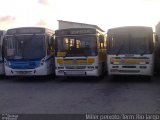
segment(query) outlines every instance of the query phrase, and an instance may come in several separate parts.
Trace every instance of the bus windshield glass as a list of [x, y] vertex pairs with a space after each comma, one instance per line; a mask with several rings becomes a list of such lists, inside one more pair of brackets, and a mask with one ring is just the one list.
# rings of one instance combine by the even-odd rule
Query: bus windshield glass
[[[2, 39], [1, 39], [0, 40], [0, 59], [2, 59]], [[0, 39], [1, 37], [0, 35]]]
[[57, 45], [56, 47], [57, 51], [57, 56], [69, 57], [78, 56], [93, 56], [97, 55], [97, 39], [95, 35], [86, 35], [84, 36], [76, 36], [62, 37], [58, 37], [56, 38], [57, 42], [58, 47]]
[[124, 34], [118, 33], [112, 34], [108, 34], [108, 54], [117, 54], [115, 55], [124, 54], [141, 54], [139, 55], [147, 54], [151, 54], [153, 52], [153, 48], [154, 44], [153, 41], [153, 37], [152, 33], [146, 32], [139, 31], [139, 34], [138, 32], [136, 33], [129, 32]]
[[5, 57], [8, 59], [39, 59], [44, 57], [45, 55], [45, 36], [43, 35], [18, 35], [14, 36], [6, 36], [5, 41]]

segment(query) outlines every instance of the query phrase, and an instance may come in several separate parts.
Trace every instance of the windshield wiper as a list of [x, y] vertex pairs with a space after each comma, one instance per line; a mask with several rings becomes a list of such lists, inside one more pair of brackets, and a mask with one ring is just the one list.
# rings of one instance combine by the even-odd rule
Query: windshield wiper
[[62, 57], [72, 57], [73, 56], [70, 52], [69, 54], [70, 50], [66, 50], [65, 53], [66, 54]]
[[144, 55], [146, 51], [145, 46], [146, 45], [142, 45], [143, 50], [142, 48], [143, 51], [139, 54], [142, 56]]
[[124, 45], [125, 44], [121, 44], [121, 45], [118, 50], [116, 54], [116, 56], [118, 56]]
[[146, 50], [145, 50], [141, 52], [140, 55], [143, 56], [145, 54]]

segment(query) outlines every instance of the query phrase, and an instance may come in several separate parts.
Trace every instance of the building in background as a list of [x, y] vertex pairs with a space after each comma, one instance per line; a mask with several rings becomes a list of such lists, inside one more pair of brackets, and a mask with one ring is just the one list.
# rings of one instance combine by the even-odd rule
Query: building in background
[[68, 21], [58, 20], [59, 24], [58, 22], [59, 26], [58, 24], [58, 29], [62, 29], [75, 28], [94, 28], [99, 29], [99, 30], [104, 32], [104, 30], [103, 30], [99, 27], [97, 25], [82, 23]]

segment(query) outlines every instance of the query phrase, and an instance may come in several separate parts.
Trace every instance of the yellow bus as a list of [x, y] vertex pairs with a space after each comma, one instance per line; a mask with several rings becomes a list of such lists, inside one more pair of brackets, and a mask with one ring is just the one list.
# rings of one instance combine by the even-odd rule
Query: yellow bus
[[56, 68], [55, 73], [58, 76], [100, 76], [102, 73], [106, 71], [106, 46], [107, 42], [106, 40], [106, 36], [103, 31], [101, 31], [95, 28], [71, 28], [67, 29], [55, 30], [55, 48], [56, 52], [55, 61]]

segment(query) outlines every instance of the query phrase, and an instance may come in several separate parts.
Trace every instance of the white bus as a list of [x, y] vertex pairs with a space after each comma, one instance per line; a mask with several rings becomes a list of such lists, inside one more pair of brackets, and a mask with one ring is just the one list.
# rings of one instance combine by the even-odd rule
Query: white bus
[[4, 59], [3, 56], [4, 58], [3, 53], [3, 41], [5, 33], [5, 31], [1, 30], [0, 31], [0, 75], [4, 75], [5, 74], [4, 69]]
[[155, 36], [156, 39], [155, 40], [155, 71], [156, 75], [158, 75], [159, 77], [160, 73], [160, 21], [155, 27], [155, 34], [154, 32]]
[[20, 27], [18, 28], [8, 29], [5, 36], [4, 43], [4, 54], [5, 70], [5, 74], [8, 76], [31, 76], [46, 75], [53, 74], [54, 72], [54, 31], [41, 27]]
[[55, 72], [57, 76], [100, 76], [106, 69], [105, 58], [106, 60], [106, 38], [105, 34], [101, 31], [95, 28], [68, 28], [70, 29], [66, 29], [56, 30], [55, 33], [56, 49], [55, 47], [56, 53], [55, 62], [56, 68]]
[[107, 60], [108, 72], [109, 75], [140, 75], [151, 76], [153, 75], [154, 67], [154, 46], [153, 31], [151, 27], [131, 26], [129, 27], [121, 27], [110, 29], [109, 29], [107, 34], [108, 34]]

